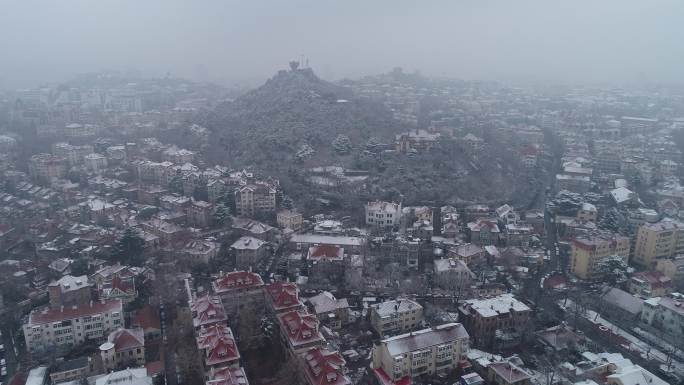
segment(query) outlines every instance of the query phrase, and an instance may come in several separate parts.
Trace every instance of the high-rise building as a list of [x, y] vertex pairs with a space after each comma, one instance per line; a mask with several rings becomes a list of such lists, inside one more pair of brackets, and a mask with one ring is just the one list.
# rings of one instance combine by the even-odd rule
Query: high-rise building
[[670, 258], [680, 254], [684, 253], [684, 223], [668, 219], [664, 219], [656, 223], [647, 223], [640, 226], [637, 233], [633, 262], [638, 265], [647, 269], [656, 268], [657, 260]]
[[36, 154], [31, 157], [29, 161], [29, 173], [34, 180], [41, 183], [48, 183], [50, 180], [62, 178], [66, 175], [67, 169], [67, 162], [65, 158], [49, 154]]
[[599, 264], [609, 257], [618, 256], [627, 261], [629, 257], [630, 249], [630, 242], [629, 238], [615, 233], [595, 233], [578, 236], [572, 239], [571, 244], [571, 271], [578, 277], [582, 279], [589, 280], [600, 278]]

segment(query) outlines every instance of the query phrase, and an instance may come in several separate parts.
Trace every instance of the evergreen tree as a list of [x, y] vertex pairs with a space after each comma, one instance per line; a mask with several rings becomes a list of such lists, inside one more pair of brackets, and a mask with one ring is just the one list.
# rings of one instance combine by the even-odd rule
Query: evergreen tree
[[603, 277], [603, 281], [612, 286], [621, 285], [627, 281], [632, 270], [621, 256], [616, 255], [605, 258], [597, 264], [596, 269], [599, 275]]
[[332, 145], [333, 147], [338, 154], [347, 154], [351, 151], [352, 147], [352, 143], [348, 136], [340, 134], [333, 140]]
[[135, 229], [129, 227], [124, 232], [123, 236], [118, 240], [114, 246], [112, 254], [112, 259], [123, 264], [129, 264], [135, 266], [141, 266], [143, 262], [142, 253], [143, 255], [144, 239], [139, 235]]
[[193, 197], [195, 200], [204, 201], [208, 201], [208, 190], [206, 184], [203, 183], [196, 187], [193, 192]]
[[230, 189], [226, 191], [221, 199], [221, 203], [225, 205], [230, 211], [231, 213], [235, 213], [236, 211], [235, 194], [234, 190]]
[[184, 192], [183, 187], [183, 182], [181, 177], [177, 175], [176, 174], [169, 182], [168, 187], [169, 191], [176, 194], [183, 195]]
[[224, 226], [230, 218], [230, 210], [225, 204], [221, 203], [219, 203], [216, 207], [214, 214], [214, 223], [218, 226]]

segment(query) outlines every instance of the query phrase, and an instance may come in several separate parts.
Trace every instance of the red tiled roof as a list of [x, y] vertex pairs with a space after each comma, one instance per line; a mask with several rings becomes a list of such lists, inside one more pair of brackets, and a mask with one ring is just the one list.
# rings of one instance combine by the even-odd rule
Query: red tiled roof
[[494, 221], [483, 218], [479, 218], [474, 222], [468, 223], [468, 228], [472, 231], [480, 231], [484, 228], [488, 228], [491, 232], [499, 234], [500, 230], [496, 222]]
[[294, 310], [277, 316], [281, 325], [281, 331], [287, 334], [289, 340], [292, 346], [296, 347], [296, 346], [310, 342], [313, 342], [324, 339], [318, 329], [319, 322], [316, 316], [303, 310]]
[[23, 372], [18, 372], [9, 380], [8, 385], [24, 385], [26, 382], [27, 378], [27, 374]]
[[200, 329], [197, 335], [196, 341], [199, 349], [205, 349], [211, 346], [220, 338], [224, 336], [228, 337], [233, 338], [232, 330], [227, 326], [219, 324], [215, 324], [208, 327]]
[[146, 364], [145, 367], [147, 370], [147, 375], [152, 377], [158, 374], [160, 374], [164, 372], [164, 363], [161, 361], [154, 361]]
[[333, 259], [339, 259], [343, 257], [344, 249], [338, 246], [332, 245], [320, 245], [318, 246], [312, 246], [309, 250], [308, 259], [312, 260]]
[[224, 276], [219, 278], [213, 282], [214, 291], [219, 292], [245, 288], [255, 288], [265, 285], [260, 275], [252, 272], [242, 271], [234, 271], [225, 274]]
[[546, 289], [559, 289], [564, 288], [568, 286], [569, 281], [566, 276], [558, 275], [553, 275], [543, 280], [543, 287]]
[[110, 334], [108, 338], [109, 342], [113, 343], [116, 351], [128, 350], [144, 346], [144, 337], [143, 333], [141, 329], [135, 330], [123, 329], [123, 328], [115, 331]]
[[373, 370], [374, 375], [378, 380], [381, 385], [411, 385], [412, 383], [411, 377], [407, 376], [402, 378], [396, 382], [391, 379], [382, 368], [378, 368]]
[[214, 341], [205, 351], [205, 362], [206, 366], [211, 366], [230, 363], [239, 359], [240, 355], [235, 341], [231, 335], [230, 337], [223, 335]]
[[36, 325], [83, 317], [90, 316], [107, 312], [122, 311], [122, 301], [117, 299], [98, 302], [93, 302], [88, 305], [82, 305], [75, 307], [66, 307], [62, 309], [56, 308], [53, 309], [35, 310], [30, 313], [29, 323]]
[[122, 291], [123, 292], [127, 293], [135, 290], [134, 282], [130, 279], [123, 280], [120, 276], [117, 275], [112, 279], [111, 286], [112, 289], [117, 289]]
[[226, 321], [227, 317], [224, 309], [219, 297], [217, 296], [207, 296], [209, 295], [195, 299], [191, 305], [191, 309], [193, 317], [193, 323], [195, 327], [204, 326], [220, 322]]
[[340, 354], [336, 352], [321, 348], [315, 348], [307, 352], [304, 357], [306, 363], [305, 374], [310, 384], [319, 385], [327, 384], [334, 385], [347, 385], [352, 384], [350, 380], [345, 374], [345, 366], [346, 362]]
[[132, 325], [140, 327], [144, 330], [155, 329], [161, 329], [161, 322], [159, 316], [158, 310], [150, 305], [147, 305], [140, 309], [132, 321]]
[[287, 282], [275, 282], [265, 287], [271, 299], [274, 309], [277, 310], [287, 309], [293, 307], [297, 307], [302, 306], [299, 297], [299, 292], [296, 284]]
[[646, 271], [644, 272], [639, 272], [634, 274], [633, 278], [645, 281], [649, 283], [652, 288], [668, 288], [672, 286], [672, 282], [670, 278], [666, 276], [660, 271]]
[[209, 374], [210, 381], [207, 382], [207, 385], [249, 385], [248, 381], [243, 368], [242, 367], [236, 368], [225, 367], [225, 368], [216, 369], [212, 369]]

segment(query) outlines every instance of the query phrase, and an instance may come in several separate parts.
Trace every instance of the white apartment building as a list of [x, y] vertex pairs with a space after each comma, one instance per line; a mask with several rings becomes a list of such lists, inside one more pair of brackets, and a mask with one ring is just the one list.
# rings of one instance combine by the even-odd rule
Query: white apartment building
[[87, 169], [95, 173], [100, 173], [106, 169], [108, 164], [107, 162], [107, 158], [103, 155], [95, 153], [92, 153], [84, 156], [84, 163]]
[[672, 293], [666, 297], [659, 297], [651, 298], [645, 301], [642, 309], [641, 318], [642, 322], [649, 325], [655, 329], [660, 330], [679, 341], [684, 335], [684, 294], [678, 293]]
[[402, 298], [394, 300], [387, 301], [377, 304], [370, 305], [370, 319], [373, 329], [382, 337], [389, 335], [396, 334], [412, 330], [420, 326], [424, 318], [422, 306], [416, 302], [409, 299]]
[[65, 142], [60, 142], [52, 145], [52, 151], [54, 155], [65, 158], [68, 162], [70, 166], [78, 165], [83, 163], [85, 156], [94, 152], [94, 147], [91, 145], [72, 145]]
[[122, 300], [118, 300], [101, 301], [83, 305], [50, 309], [51, 308], [36, 309], [30, 313], [23, 326], [27, 349], [31, 352], [40, 352], [55, 347], [77, 345], [89, 340], [103, 340], [110, 332], [124, 326]]
[[36, 154], [30, 158], [28, 166], [29, 173], [36, 181], [43, 182], [48, 182], [53, 179], [63, 178], [66, 174], [67, 170], [67, 162], [65, 158], [49, 154]]
[[373, 369], [381, 371], [393, 381], [408, 377], [414, 378], [423, 375], [435, 375], [449, 372], [457, 367], [460, 361], [464, 359], [469, 347], [469, 335], [463, 326], [459, 323], [450, 323], [393, 337], [382, 340], [372, 348], [372, 365]]
[[381, 228], [391, 228], [399, 225], [400, 223], [402, 212], [402, 207], [401, 203], [397, 203], [380, 201], [376, 201], [372, 202], [368, 202], [365, 207], [366, 224], [370, 226]]

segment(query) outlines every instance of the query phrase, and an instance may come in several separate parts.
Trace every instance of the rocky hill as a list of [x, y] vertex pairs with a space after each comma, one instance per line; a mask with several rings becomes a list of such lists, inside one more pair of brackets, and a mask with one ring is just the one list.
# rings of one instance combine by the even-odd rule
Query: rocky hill
[[254, 165], [264, 168], [279, 168], [293, 164], [305, 162], [309, 165], [325, 165], [343, 160], [333, 144], [340, 134], [350, 140], [342, 141], [353, 147], [361, 147], [372, 137], [390, 140], [396, 132], [404, 130], [402, 126], [393, 120], [390, 113], [383, 105], [356, 98], [348, 88], [320, 80], [310, 68], [295, 69], [279, 72], [260, 87], [241, 96], [234, 101], [223, 103], [205, 117], [205, 124], [212, 132], [211, 148], [209, 154], [212, 161], [227, 163], [233, 165]]

